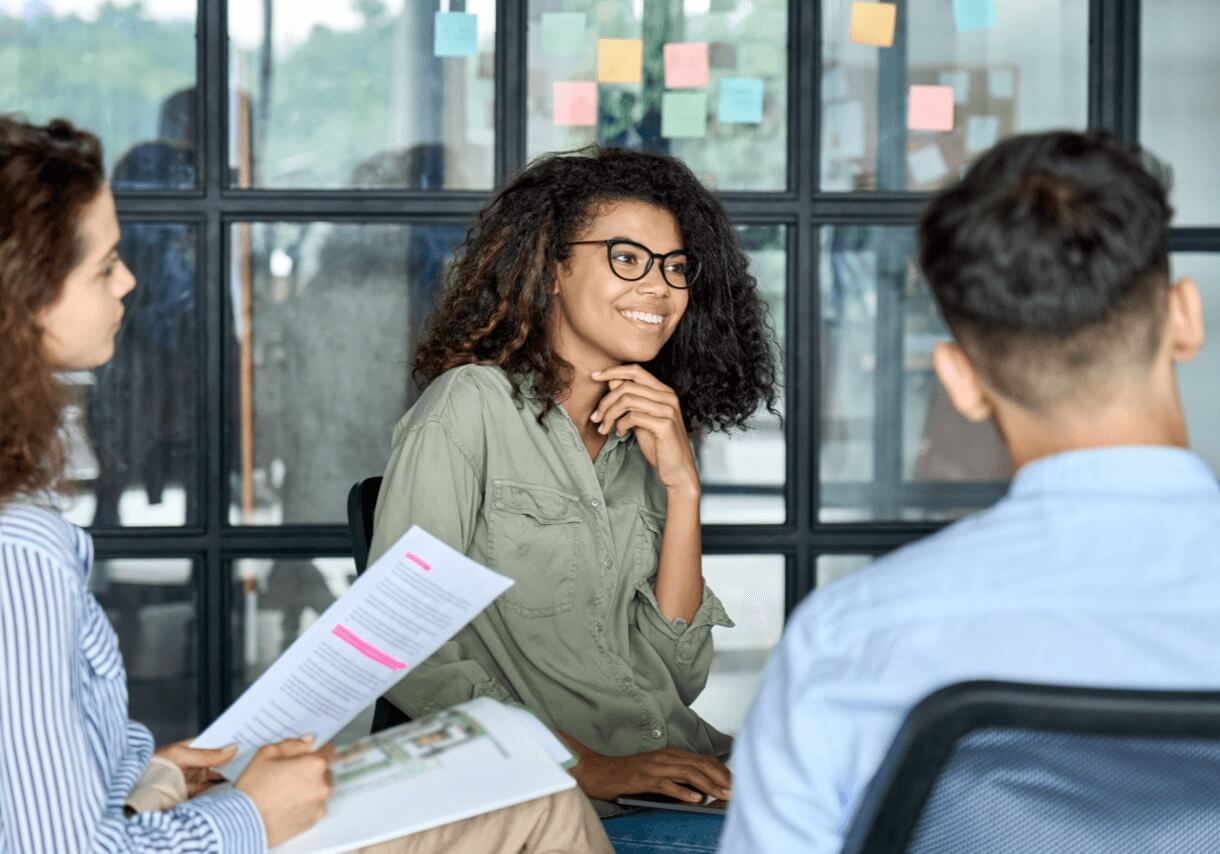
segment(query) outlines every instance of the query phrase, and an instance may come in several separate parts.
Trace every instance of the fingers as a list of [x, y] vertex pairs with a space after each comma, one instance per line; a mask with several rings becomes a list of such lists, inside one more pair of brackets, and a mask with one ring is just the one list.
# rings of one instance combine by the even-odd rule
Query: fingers
[[672, 408], [676, 413], [680, 413], [680, 404], [676, 393], [666, 388], [657, 388], [632, 381], [627, 381], [616, 384], [612, 382], [610, 391], [600, 400], [591, 417], [595, 422], [599, 420], [597, 416], [603, 415], [608, 407], [613, 405], [618, 399], [625, 395], [631, 394]]
[[617, 421], [615, 427], [621, 436], [625, 436], [628, 431], [641, 427], [659, 437], [667, 435], [673, 429], [673, 423], [667, 418], [662, 418], [638, 412], [630, 412]]
[[671, 390], [638, 364], [628, 364], [593, 372], [591, 376], [595, 380], [603, 382], [614, 380], [624, 380], [633, 381], [660, 390], [667, 391]]
[[599, 418], [601, 422], [598, 433], [607, 434], [614, 429], [617, 421], [629, 412], [643, 413], [672, 423], [675, 414], [672, 408], [663, 404], [629, 393], [621, 396], [609, 407], [600, 412]]
[[237, 752], [238, 746], [234, 744], [219, 748], [191, 748], [186, 741], [170, 745], [159, 750], [158, 754], [168, 759], [181, 769], [208, 768], [223, 765], [233, 759]]
[[268, 755], [278, 758], [290, 758], [303, 755], [312, 752], [314, 740], [314, 735], [308, 735], [300, 738], [288, 739], [260, 748], [259, 753], [266, 751]]
[[710, 795], [727, 799], [731, 793], [731, 773], [719, 760], [713, 757], [673, 748], [663, 752], [665, 762], [674, 764], [678, 770], [670, 775], [687, 783]]
[[232, 744], [222, 748], [208, 749], [186, 748], [195, 767], [209, 768], [223, 765], [230, 761], [237, 755], [238, 744]]
[[705, 799], [703, 794], [682, 786], [668, 778], [657, 778], [655, 787], [651, 790], [686, 802], [699, 803]]

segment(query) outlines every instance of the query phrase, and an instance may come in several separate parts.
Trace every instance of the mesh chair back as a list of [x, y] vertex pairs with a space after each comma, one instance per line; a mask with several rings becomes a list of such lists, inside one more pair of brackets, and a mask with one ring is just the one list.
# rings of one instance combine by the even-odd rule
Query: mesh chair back
[[911, 711], [864, 797], [844, 843], [843, 854], [955, 854], [986, 851], [990, 854], [1106, 854], [1220, 851], [1220, 693], [1110, 690], [973, 681], [935, 691]]
[[1135, 738], [997, 728], [974, 731], [957, 745], [939, 776], [921, 813], [908, 849], [911, 854], [959, 854], [965, 852], [1064, 854], [1137, 854], [1220, 851], [1220, 742], [1195, 739]]

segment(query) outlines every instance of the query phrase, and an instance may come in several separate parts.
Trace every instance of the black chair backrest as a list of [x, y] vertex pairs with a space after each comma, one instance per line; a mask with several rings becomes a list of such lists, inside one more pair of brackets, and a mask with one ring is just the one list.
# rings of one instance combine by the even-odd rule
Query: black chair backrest
[[[357, 572], [362, 574], [368, 566], [369, 549], [373, 534], [375, 510], [383, 478], [379, 476], [367, 478], [353, 485], [348, 495], [347, 510], [349, 532], [352, 542], [353, 554]], [[376, 732], [411, 720], [408, 716], [385, 698], [380, 698], [376, 701], [371, 732]]]
[[999, 854], [1132, 854], [1220, 850], [1220, 693], [1094, 689], [998, 682], [970, 682], [943, 688], [912, 709], [860, 803], [841, 854], [952, 854], [981, 851]]
[[383, 478], [378, 476], [363, 479], [352, 486], [347, 499], [347, 513], [349, 533], [352, 541], [353, 552], [357, 573], [362, 573], [367, 568], [370, 545], [373, 533], [375, 510]]

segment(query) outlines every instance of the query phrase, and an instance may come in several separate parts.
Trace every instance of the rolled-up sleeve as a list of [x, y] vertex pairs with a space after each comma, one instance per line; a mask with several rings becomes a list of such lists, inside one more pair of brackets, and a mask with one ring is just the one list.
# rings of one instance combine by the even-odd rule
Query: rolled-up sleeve
[[704, 581], [701, 605], [689, 623], [683, 618], [669, 620], [662, 614], [651, 580], [637, 585], [637, 601], [635, 611], [635, 622], [640, 633], [657, 652], [670, 672], [682, 702], [688, 705], [694, 702], [706, 684], [713, 654], [712, 628], [716, 626], [733, 627], [733, 623], [720, 600]]
[[[437, 418], [416, 423], [404, 422], [396, 432], [393, 450], [384, 477], [375, 514], [374, 534], [370, 548], [370, 561], [382, 555], [413, 525], [418, 525], [459, 552], [468, 553], [483, 499], [481, 450], [456, 439], [450, 422]], [[510, 701], [514, 694], [490, 677], [479, 663], [465, 656], [459, 640], [451, 640], [386, 693], [389, 699], [413, 719], [483, 695]]]

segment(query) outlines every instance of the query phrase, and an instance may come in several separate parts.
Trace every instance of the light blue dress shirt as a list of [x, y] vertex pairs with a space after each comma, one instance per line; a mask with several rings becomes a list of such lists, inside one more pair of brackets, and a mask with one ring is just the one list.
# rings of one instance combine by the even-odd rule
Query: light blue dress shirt
[[791, 617], [733, 753], [734, 791], [720, 850], [727, 852], [837, 852], [864, 791], [910, 707], [936, 688], [971, 679], [1171, 689], [1219, 689], [1220, 673], [1220, 489], [1208, 465], [1189, 451], [1166, 447], [1123, 447], [1065, 453], [1031, 462], [1018, 471], [1008, 495], [995, 506], [898, 551], [808, 597]]
[[93, 555], [90, 536], [55, 513], [31, 506], [12, 505], [0, 510], [0, 854], [120, 854], [167, 852], [201, 854], [257, 854], [266, 850], [265, 830], [255, 803], [235, 788], [202, 795], [169, 810], [125, 816], [124, 801], [154, 755], [150, 731], [128, 718], [126, 678], [116, 636], [99, 604], [86, 588]]

